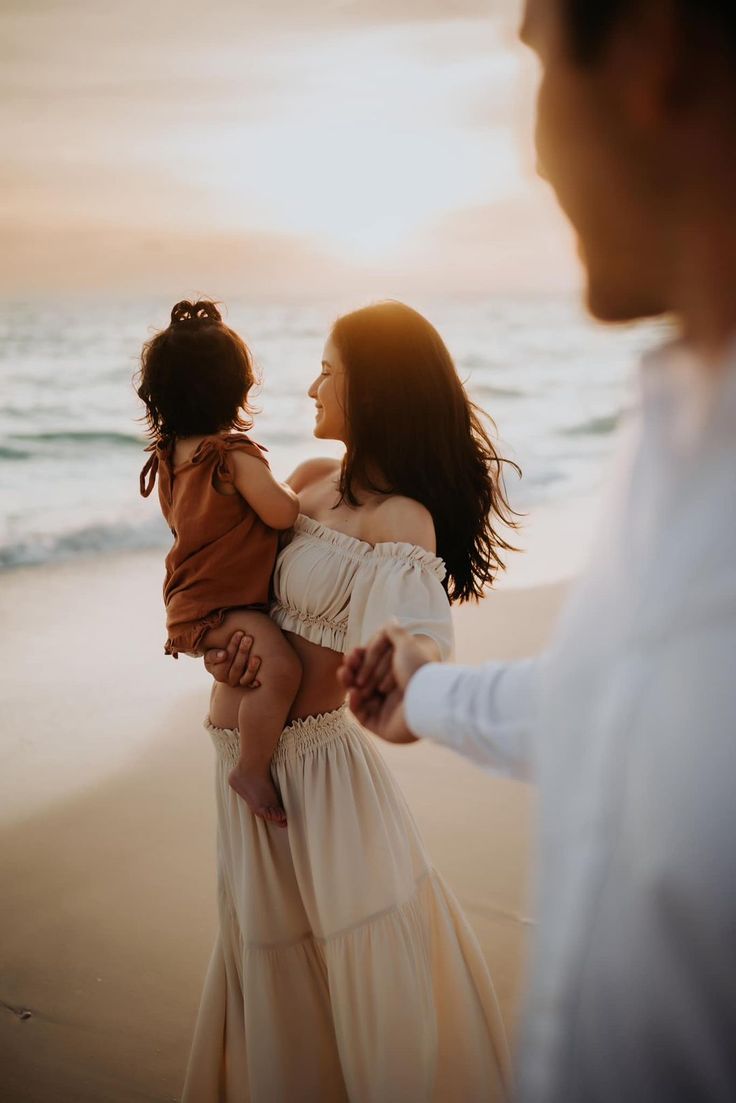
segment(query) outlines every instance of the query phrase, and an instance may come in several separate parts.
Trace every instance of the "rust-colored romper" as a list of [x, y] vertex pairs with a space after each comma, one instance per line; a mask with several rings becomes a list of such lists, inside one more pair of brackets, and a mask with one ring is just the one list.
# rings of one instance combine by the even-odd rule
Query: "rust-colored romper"
[[239, 450], [268, 464], [261, 447], [242, 433], [233, 432], [205, 437], [188, 460], [173, 468], [173, 441], [161, 442], [150, 447], [152, 454], [140, 475], [140, 492], [145, 498], [152, 492], [157, 476], [161, 509], [175, 539], [166, 559], [166, 574], [163, 591], [169, 636], [164, 651], [178, 658], [179, 651], [191, 655], [202, 654], [202, 640], [209, 630], [220, 625], [231, 609], [248, 607], [268, 611], [270, 583], [278, 548], [278, 534], [265, 524], [239, 493], [223, 494], [215, 488], [215, 477], [222, 483], [233, 483], [232, 450]]

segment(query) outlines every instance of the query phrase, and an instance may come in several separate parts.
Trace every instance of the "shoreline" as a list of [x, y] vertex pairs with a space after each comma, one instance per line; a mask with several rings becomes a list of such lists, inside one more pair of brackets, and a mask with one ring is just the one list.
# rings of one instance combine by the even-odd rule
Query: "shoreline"
[[[160, 589], [163, 567], [159, 553], [144, 551], [45, 568], [21, 568], [0, 578], [0, 609], [9, 645], [0, 677], [4, 737], [1, 748], [0, 918], [4, 935], [0, 956], [0, 1095], [10, 1103], [130, 1103], [131, 1098], [167, 1103], [178, 1098], [204, 974], [216, 928], [212, 748], [202, 727], [209, 681], [200, 663], [164, 657]], [[509, 1032], [516, 1022], [529, 918], [526, 897], [534, 797], [530, 787], [483, 773], [443, 748], [423, 743], [408, 748], [380, 745], [419, 825], [433, 861], [465, 909], [487, 959]], [[457, 662], [473, 662], [535, 653], [547, 639], [567, 588], [560, 584], [533, 588], [501, 587], [479, 605], [456, 610]]]
[[[520, 514], [520, 531], [502, 529], [507, 539], [517, 547], [517, 551], [508, 553], [508, 569], [498, 576], [496, 586], [500, 588], [509, 585], [519, 588], [548, 585], [569, 580], [580, 572], [590, 545], [601, 493], [590, 491], [539, 504]], [[161, 529], [161, 543], [152, 541], [136, 546], [113, 546], [92, 548], [88, 551], [54, 555], [44, 560], [0, 565], [0, 601], [6, 581], [28, 572], [29, 578], [46, 572], [93, 565], [99, 562], [113, 563], [130, 557], [135, 558], [149, 556], [163, 562], [169, 546], [169, 530]]]

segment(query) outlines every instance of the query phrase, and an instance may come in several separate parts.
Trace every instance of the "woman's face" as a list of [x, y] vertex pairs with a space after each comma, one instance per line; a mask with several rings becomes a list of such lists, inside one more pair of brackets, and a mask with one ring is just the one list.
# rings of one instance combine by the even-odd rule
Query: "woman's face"
[[310, 386], [307, 394], [315, 401], [316, 411], [314, 433], [316, 438], [340, 440], [347, 443], [345, 404], [345, 370], [341, 356], [333, 340], [329, 337], [324, 347], [320, 373]]

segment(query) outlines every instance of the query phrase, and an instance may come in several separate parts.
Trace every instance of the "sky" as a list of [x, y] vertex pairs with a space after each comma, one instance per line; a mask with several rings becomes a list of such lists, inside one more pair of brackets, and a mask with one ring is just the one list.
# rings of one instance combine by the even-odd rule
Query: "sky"
[[0, 123], [6, 148], [0, 175], [0, 247], [7, 260], [0, 275], [1, 294], [66, 291], [243, 293], [266, 298], [356, 293], [476, 294], [566, 289], [578, 278], [569, 233], [546, 186], [536, 179], [531, 139], [536, 65], [514, 38], [521, 11], [515, 0], [267, 0], [213, 0], [208, 6], [188, 0], [0, 0]]

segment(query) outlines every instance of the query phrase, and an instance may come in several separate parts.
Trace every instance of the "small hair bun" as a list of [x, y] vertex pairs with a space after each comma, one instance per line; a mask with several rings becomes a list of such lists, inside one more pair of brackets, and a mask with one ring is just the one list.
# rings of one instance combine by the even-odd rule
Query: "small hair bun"
[[171, 312], [171, 325], [179, 323], [194, 325], [199, 325], [209, 323], [218, 323], [222, 321], [221, 315], [215, 303], [209, 300], [199, 300], [194, 303], [187, 300], [176, 303]]

